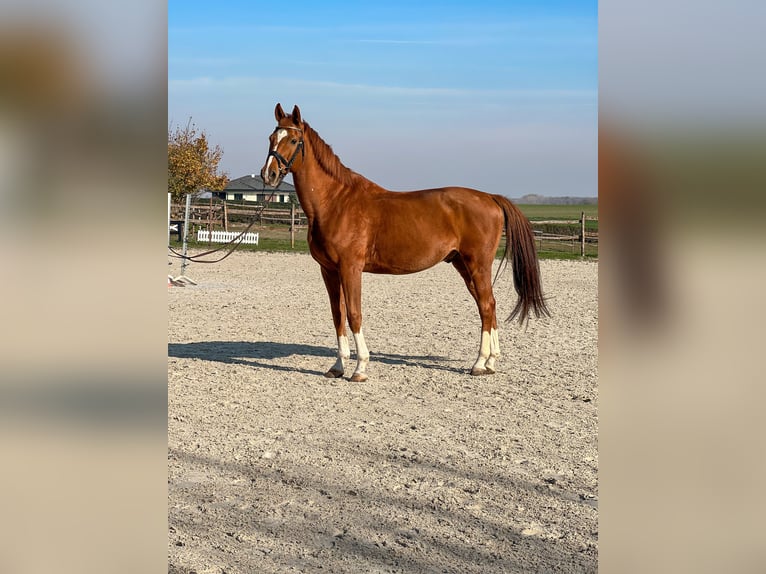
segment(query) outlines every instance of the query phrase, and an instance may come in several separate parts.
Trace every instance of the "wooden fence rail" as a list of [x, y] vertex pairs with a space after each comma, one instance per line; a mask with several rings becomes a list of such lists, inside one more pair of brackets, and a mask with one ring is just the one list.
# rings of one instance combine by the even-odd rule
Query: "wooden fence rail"
[[[227, 202], [219, 202], [210, 204], [204, 203], [191, 204], [189, 226], [202, 227], [209, 230], [220, 228], [228, 232], [230, 226], [235, 227], [237, 223], [246, 225], [250, 223], [251, 218], [255, 218], [257, 223], [279, 224], [290, 225], [292, 221], [291, 209], [268, 208], [264, 209], [260, 206], [246, 206], [239, 204], [232, 206]], [[305, 227], [308, 223], [304, 211], [297, 205], [295, 211], [295, 227]], [[184, 208], [183, 204], [172, 204], [171, 209], [171, 220], [183, 220]]]
[[[203, 200], [191, 206], [189, 223], [192, 229], [201, 228], [211, 231], [217, 228], [228, 232], [231, 226], [241, 228], [249, 224], [252, 218], [256, 218], [256, 223], [261, 224], [291, 226], [293, 241], [295, 230], [305, 228], [308, 224], [306, 216], [298, 204], [289, 209], [268, 207], [216, 200], [215, 202]], [[598, 221], [598, 216], [588, 216], [582, 211], [580, 219], [530, 220], [540, 252], [546, 245], [559, 244], [569, 244], [572, 252], [576, 252], [576, 246], [579, 242], [580, 256], [586, 255], [586, 244], [598, 244], [598, 231], [586, 230], [586, 221]], [[546, 225], [574, 226], [573, 233], [548, 233], [536, 228]], [[174, 203], [171, 207], [171, 220], [183, 220], [184, 205]]]
[[[530, 221], [538, 246], [538, 251], [542, 251], [544, 242], [569, 242], [574, 253], [575, 241], [579, 242], [580, 255], [585, 257], [586, 251], [586, 244], [598, 244], [598, 231], [590, 231], [586, 230], [586, 221], [598, 221], [598, 216], [588, 216], [583, 212], [581, 212], [581, 218], [574, 220], [540, 220]], [[579, 226], [578, 233], [572, 234], [565, 234], [547, 233], [534, 227], [542, 225], [560, 225]]]

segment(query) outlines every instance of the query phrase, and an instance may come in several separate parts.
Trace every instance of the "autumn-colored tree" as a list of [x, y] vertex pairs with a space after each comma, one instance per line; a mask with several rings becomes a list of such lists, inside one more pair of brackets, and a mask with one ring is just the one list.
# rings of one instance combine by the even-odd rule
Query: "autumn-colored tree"
[[172, 195], [173, 202], [179, 202], [183, 200], [186, 194], [197, 194], [204, 190], [219, 191], [223, 189], [229, 180], [225, 173], [218, 174], [218, 165], [224, 152], [218, 145], [211, 147], [205, 132], [199, 129], [190, 119], [184, 128], [168, 129], [168, 190]]

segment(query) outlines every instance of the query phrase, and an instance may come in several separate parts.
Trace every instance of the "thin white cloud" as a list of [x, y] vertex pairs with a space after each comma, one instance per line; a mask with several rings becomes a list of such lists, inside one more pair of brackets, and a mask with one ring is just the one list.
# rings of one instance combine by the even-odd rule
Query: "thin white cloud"
[[396, 39], [361, 39], [356, 42], [370, 44], [381, 44], [404, 45], [445, 45], [458, 43], [454, 41], [444, 40], [418, 40]]
[[597, 99], [597, 89], [570, 89], [566, 88], [556, 89], [504, 89], [431, 87], [393, 86], [325, 81], [299, 80], [283, 78], [273, 78], [246, 76], [215, 78], [208, 76], [186, 79], [175, 79], [168, 82], [169, 89], [181, 89], [186, 90], [196, 88], [236, 89], [280, 85], [305, 89], [321, 89], [335, 91], [353, 91], [367, 95], [377, 95], [411, 97], [415, 96], [444, 97], [508, 97], [542, 99]]
[[199, 57], [168, 57], [168, 64], [198, 65], [211, 66], [228, 66], [242, 62], [240, 60], [231, 58]]

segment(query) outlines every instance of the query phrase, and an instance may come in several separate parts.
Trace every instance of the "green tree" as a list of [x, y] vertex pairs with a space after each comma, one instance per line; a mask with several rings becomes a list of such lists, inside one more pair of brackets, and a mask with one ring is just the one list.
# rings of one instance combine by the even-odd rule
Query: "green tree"
[[218, 145], [211, 147], [206, 134], [203, 130], [199, 130], [190, 118], [184, 128], [177, 127], [168, 129], [168, 190], [172, 195], [172, 201], [177, 202], [182, 201], [186, 194], [197, 194], [204, 190], [219, 191], [223, 189], [229, 180], [225, 173], [218, 173], [218, 165], [224, 152]]

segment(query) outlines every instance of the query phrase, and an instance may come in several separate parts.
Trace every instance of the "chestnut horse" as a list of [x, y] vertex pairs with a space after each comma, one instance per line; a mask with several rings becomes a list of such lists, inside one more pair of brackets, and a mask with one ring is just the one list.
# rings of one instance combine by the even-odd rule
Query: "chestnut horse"
[[477, 304], [481, 320], [480, 352], [471, 370], [472, 375], [493, 374], [500, 354], [491, 268], [504, 230], [506, 235], [504, 262], [512, 261], [514, 286], [519, 298], [508, 319], [518, 318], [522, 323], [533, 311], [536, 316], [550, 315], [543, 296], [533, 233], [527, 219], [507, 198], [461, 187], [451, 187], [408, 192], [390, 192], [344, 166], [332, 150], [302, 118], [297, 105], [289, 116], [278, 103], [275, 109], [277, 125], [270, 137], [268, 156], [260, 174], [266, 184], [275, 187], [292, 171], [297, 195], [308, 220], [308, 244], [312, 256], [318, 262], [329, 297], [338, 343], [337, 360], [327, 373], [327, 377], [342, 377], [351, 354], [345, 326], [347, 319], [356, 344], [357, 366], [350, 380], [359, 382], [367, 380], [366, 369], [370, 356], [362, 331], [361, 291], [362, 273], [406, 274], [425, 270], [442, 261], [449, 262], [457, 269]]

